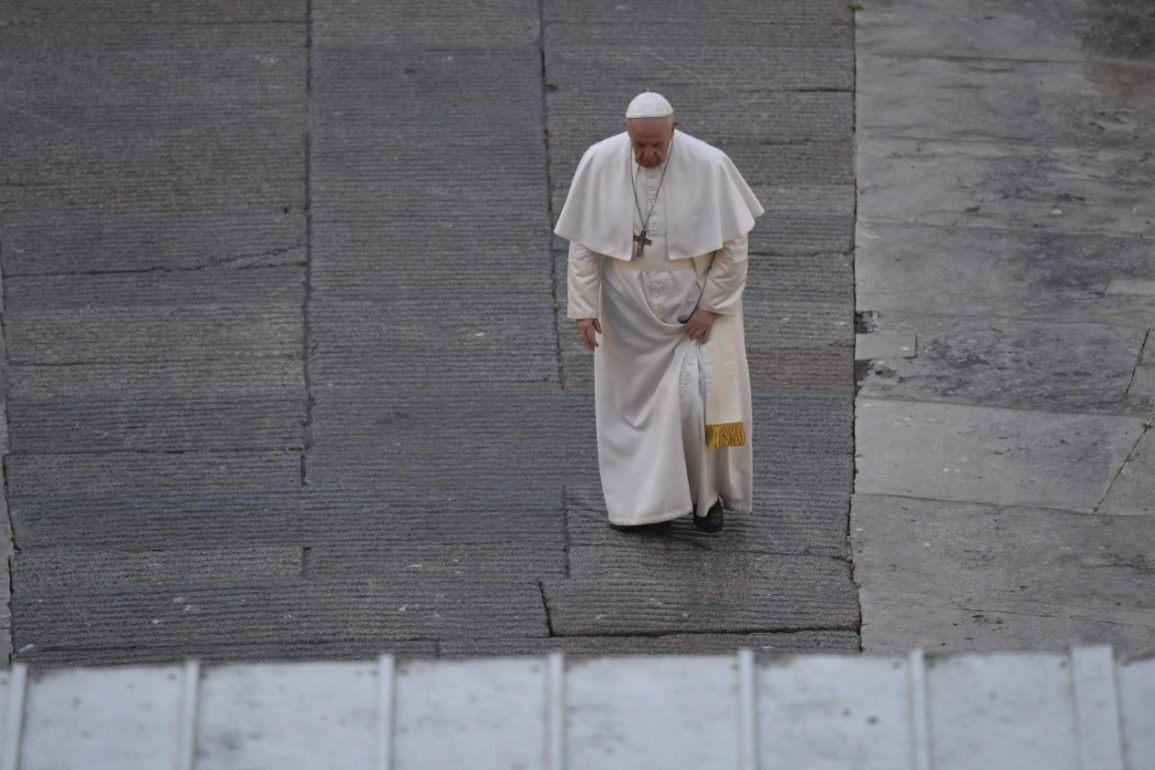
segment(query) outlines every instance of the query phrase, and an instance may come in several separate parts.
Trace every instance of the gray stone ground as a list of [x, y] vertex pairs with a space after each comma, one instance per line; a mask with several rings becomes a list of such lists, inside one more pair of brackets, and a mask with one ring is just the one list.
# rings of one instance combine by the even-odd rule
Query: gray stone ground
[[1039, 649], [1106, 641], [1125, 653], [1155, 652], [1155, 343], [1155, 65], [1155, 6], [1148, 0], [973, 0], [868, 0], [857, 18], [858, 213], [856, 264], [857, 306], [863, 317], [857, 352], [864, 378], [856, 406], [857, 474], [851, 520], [856, 582], [861, 586], [863, 649]]
[[[360, 3], [338, 0], [107, 0], [86, 4], [34, 0], [0, 6], [0, 223], [8, 439], [4, 484], [13, 538], [11, 624], [17, 658], [37, 662], [104, 663], [182, 657], [228, 658], [573, 651], [858, 650], [859, 611], [846, 532], [853, 472], [853, 20], [844, 0], [637, 4], [578, 0]], [[564, 245], [549, 234], [575, 163], [587, 143], [619, 129], [627, 98], [649, 86], [673, 99], [685, 129], [727, 149], [769, 208], [755, 233], [747, 319], [755, 391], [758, 513], [709, 539], [681, 520], [668, 531], [635, 536], [607, 530], [596, 483], [590, 364], [564, 317]]]

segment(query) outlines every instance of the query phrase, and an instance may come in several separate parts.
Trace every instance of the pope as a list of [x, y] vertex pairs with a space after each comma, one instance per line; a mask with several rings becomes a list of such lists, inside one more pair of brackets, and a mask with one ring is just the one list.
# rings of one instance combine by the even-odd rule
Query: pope
[[644, 92], [631, 101], [626, 112], [626, 131], [591, 145], [578, 165], [554, 232], [568, 240], [568, 312], [584, 345], [594, 351], [595, 408], [600, 476], [610, 525], [628, 527], [657, 523], [693, 513], [697, 528], [714, 533], [722, 528], [725, 510], [748, 514], [752, 509], [751, 397], [742, 318], [742, 296], [747, 276], [748, 233], [764, 210], [726, 153], [678, 130], [672, 105], [658, 93]]

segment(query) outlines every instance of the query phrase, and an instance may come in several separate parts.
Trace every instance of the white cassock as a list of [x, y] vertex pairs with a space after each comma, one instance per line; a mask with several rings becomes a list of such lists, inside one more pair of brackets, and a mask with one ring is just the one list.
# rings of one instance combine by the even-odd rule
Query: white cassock
[[[742, 324], [742, 295], [747, 273], [747, 234], [763, 209], [724, 152], [676, 131], [664, 168], [646, 169], [636, 165], [626, 133], [591, 146], [580, 163], [555, 232], [570, 240], [568, 267], [568, 316], [574, 319], [599, 318], [603, 331], [595, 356], [595, 403], [600, 474], [610, 523], [638, 526], [672, 519], [698, 510], [701, 516], [720, 498], [729, 511], [752, 511], [751, 395]], [[706, 344], [685, 335], [684, 324], [697, 306], [719, 314]], [[646, 233], [652, 243], [645, 245], [640, 258], [633, 255], [633, 239], [653, 205]]]

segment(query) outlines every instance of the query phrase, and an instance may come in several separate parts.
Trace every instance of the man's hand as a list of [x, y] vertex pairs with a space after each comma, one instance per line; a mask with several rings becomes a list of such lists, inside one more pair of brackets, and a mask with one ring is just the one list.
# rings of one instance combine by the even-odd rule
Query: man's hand
[[719, 315], [701, 308], [696, 308], [685, 324], [685, 329], [687, 336], [699, 342], [707, 342], [713, 324]]
[[577, 332], [584, 346], [588, 349], [592, 350], [599, 346], [594, 333], [601, 334], [602, 330], [598, 319], [578, 319], [576, 323]]

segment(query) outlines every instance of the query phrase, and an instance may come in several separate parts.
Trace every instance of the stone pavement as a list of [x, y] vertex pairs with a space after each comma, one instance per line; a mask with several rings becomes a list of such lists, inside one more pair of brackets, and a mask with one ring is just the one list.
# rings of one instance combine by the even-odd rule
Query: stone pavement
[[858, 211], [856, 272], [861, 390], [856, 403], [857, 474], [851, 521], [856, 581], [861, 587], [864, 650], [969, 650], [1062, 648], [1075, 643], [1110, 643], [1121, 653], [1155, 652], [1155, 343], [1155, 114], [1155, 6], [1147, 0], [974, 0], [870, 0], [857, 16]]
[[[844, 0], [701, 3], [679, 0], [655, 8], [601, 0], [358, 3], [351, 0], [108, 0], [83, 4], [29, 0], [0, 7], [0, 218], [8, 440], [4, 484], [13, 538], [11, 628], [18, 660], [99, 664], [193, 656], [217, 659], [565, 651], [857, 650], [859, 616], [846, 531], [853, 471], [853, 20]], [[769, 209], [754, 235], [747, 320], [755, 393], [758, 514], [709, 539], [681, 521], [667, 534], [631, 535], [606, 530], [596, 483], [590, 365], [564, 317], [564, 246], [549, 233], [576, 161], [587, 143], [619, 129], [627, 98], [647, 86], [668, 94], [685, 129], [728, 150]]]

